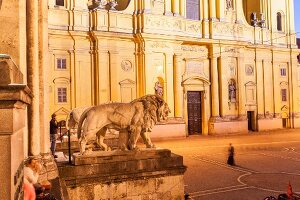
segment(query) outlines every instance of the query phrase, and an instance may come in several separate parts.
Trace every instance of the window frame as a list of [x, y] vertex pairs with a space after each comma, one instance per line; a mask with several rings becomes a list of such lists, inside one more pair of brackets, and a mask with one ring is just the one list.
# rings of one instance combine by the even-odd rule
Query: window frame
[[282, 88], [281, 91], [281, 101], [283, 102], [287, 102], [287, 89], [286, 88]]
[[[68, 102], [68, 89], [69, 88], [65, 87], [59, 86], [61, 87], [57, 87], [56, 94], [57, 94], [57, 98], [56, 100], [58, 104], [64, 104]], [[63, 91], [64, 90], [66, 91]]]
[[[64, 58], [59, 57], [61, 58], [56, 58], [56, 70], [67, 70], [67, 60], [68, 59]], [[64, 67], [63, 69], [63, 65], [64, 63]], [[60, 68], [59, 66], [60, 64]]]
[[276, 26], [277, 31], [281, 32], [285, 31], [283, 29], [283, 14], [281, 12], [277, 12], [276, 15], [276, 23], [277, 21]]
[[286, 77], [287, 75], [287, 71], [285, 67], [281, 67], [280, 70], [280, 74], [283, 78], [283, 76]]

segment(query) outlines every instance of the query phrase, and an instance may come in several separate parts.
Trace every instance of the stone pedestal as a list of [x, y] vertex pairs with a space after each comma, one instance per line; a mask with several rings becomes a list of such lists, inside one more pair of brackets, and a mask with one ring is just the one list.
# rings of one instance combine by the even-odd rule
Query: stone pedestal
[[94, 152], [90, 155], [85, 155], [73, 154], [73, 162], [71, 166], [66, 164], [59, 166], [59, 170], [60, 178], [64, 180], [68, 191], [69, 198], [73, 200], [96, 199], [101, 199], [105, 200], [112, 199], [158, 199], [156, 200], [184, 199], [184, 186], [183, 175], [187, 168], [183, 164], [183, 157], [172, 153], [166, 149], [142, 149], [138, 151], [118, 151], [104, 152], [102, 151]]
[[27, 113], [26, 108], [28, 104], [30, 104], [32, 96], [28, 87], [22, 84], [22, 75], [16, 65], [11, 61], [9, 56], [5, 56], [1, 55], [0, 58], [0, 122], [0, 150], [1, 154], [0, 159], [0, 181], [1, 185], [0, 194], [0, 199], [16, 199], [14, 200], [22, 199], [23, 181], [23, 160], [27, 154], [26, 151], [28, 142], [27, 139], [27, 127], [26, 123]]

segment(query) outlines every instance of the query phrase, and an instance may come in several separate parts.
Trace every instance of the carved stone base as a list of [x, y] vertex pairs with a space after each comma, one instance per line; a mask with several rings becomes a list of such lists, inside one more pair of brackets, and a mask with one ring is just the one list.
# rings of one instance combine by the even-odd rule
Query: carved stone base
[[42, 169], [40, 173], [39, 180], [41, 182], [48, 180], [50, 180], [54, 179], [58, 177], [58, 169], [55, 161], [53, 157], [50, 153], [46, 153], [48, 154], [42, 154], [40, 158], [42, 165]]
[[93, 152], [92, 155], [85, 155], [73, 154], [73, 165], [63, 165], [59, 166], [60, 178], [64, 180], [68, 192], [69, 198], [73, 200], [96, 199], [180, 199], [184, 200], [184, 186], [183, 175], [187, 168], [183, 164], [183, 160], [182, 156], [172, 154], [170, 150], [164, 149], [142, 149], [138, 151], [120, 151], [102, 152], [104, 151]]
[[220, 135], [226, 134], [243, 133], [247, 133], [248, 131], [248, 121], [246, 120], [240, 120], [239, 118], [236, 120], [226, 120], [222, 118], [223, 119], [219, 121], [215, 119], [210, 120], [209, 125], [209, 134], [222, 134]]

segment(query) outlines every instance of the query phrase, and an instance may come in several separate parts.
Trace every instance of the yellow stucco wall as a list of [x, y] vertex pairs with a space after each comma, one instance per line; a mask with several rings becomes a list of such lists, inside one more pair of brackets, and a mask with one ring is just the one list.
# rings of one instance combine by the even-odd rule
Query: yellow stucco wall
[[[226, 0], [199, 1], [200, 20], [194, 20], [186, 19], [186, 1], [178, 0], [161, 0], [157, 1], [149, 0], [132, 0], [124, 11], [109, 11], [102, 9], [88, 11], [86, 5], [87, 1], [78, 0], [74, 1], [66, 0], [63, 7], [55, 6], [55, 0], [49, 0], [49, 23], [50, 73], [50, 104], [51, 113], [59, 111], [63, 108], [67, 110], [86, 105], [95, 105], [111, 101], [127, 102], [140, 96], [154, 93], [155, 82], [160, 81], [164, 89], [164, 98], [169, 104], [171, 111], [169, 123], [164, 126], [171, 126], [175, 123], [182, 131], [181, 136], [188, 135], [187, 91], [201, 91], [202, 104], [202, 134], [217, 134], [248, 131], [247, 112], [253, 111], [252, 130], [261, 130], [279, 128], [283, 127], [283, 118], [287, 118], [287, 127], [296, 127], [300, 126], [298, 93], [299, 89], [299, 68], [296, 57], [299, 53], [295, 45], [293, 4], [291, 0], [279, 0], [231, 1], [232, 7], [228, 7]], [[264, 28], [249, 26], [250, 16], [252, 12], [263, 13], [266, 21]], [[67, 87], [67, 103], [57, 103], [56, 87]], [[56, 70], [56, 58], [67, 58], [67, 70]], [[236, 85], [236, 99], [230, 99], [228, 86], [233, 79]], [[277, 12], [281, 12], [283, 17], [283, 31], [277, 31]], [[287, 89], [287, 101], [282, 101], [282, 89]], [[280, 71], [281, 67], [286, 69], [286, 76], [281, 76]], [[173, 136], [171, 131], [165, 135]], [[247, 3], [245, 7], [242, 2]]]

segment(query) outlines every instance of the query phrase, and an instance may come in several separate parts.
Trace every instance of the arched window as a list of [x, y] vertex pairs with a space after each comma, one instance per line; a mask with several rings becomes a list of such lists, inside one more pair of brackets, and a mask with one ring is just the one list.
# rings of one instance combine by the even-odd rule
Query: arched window
[[200, 19], [200, 14], [199, 10], [200, 10], [199, 4], [199, 0], [186, 0], [186, 17], [187, 19], [198, 20]]
[[277, 29], [278, 31], [282, 31], [282, 16], [280, 12], [277, 12]]

